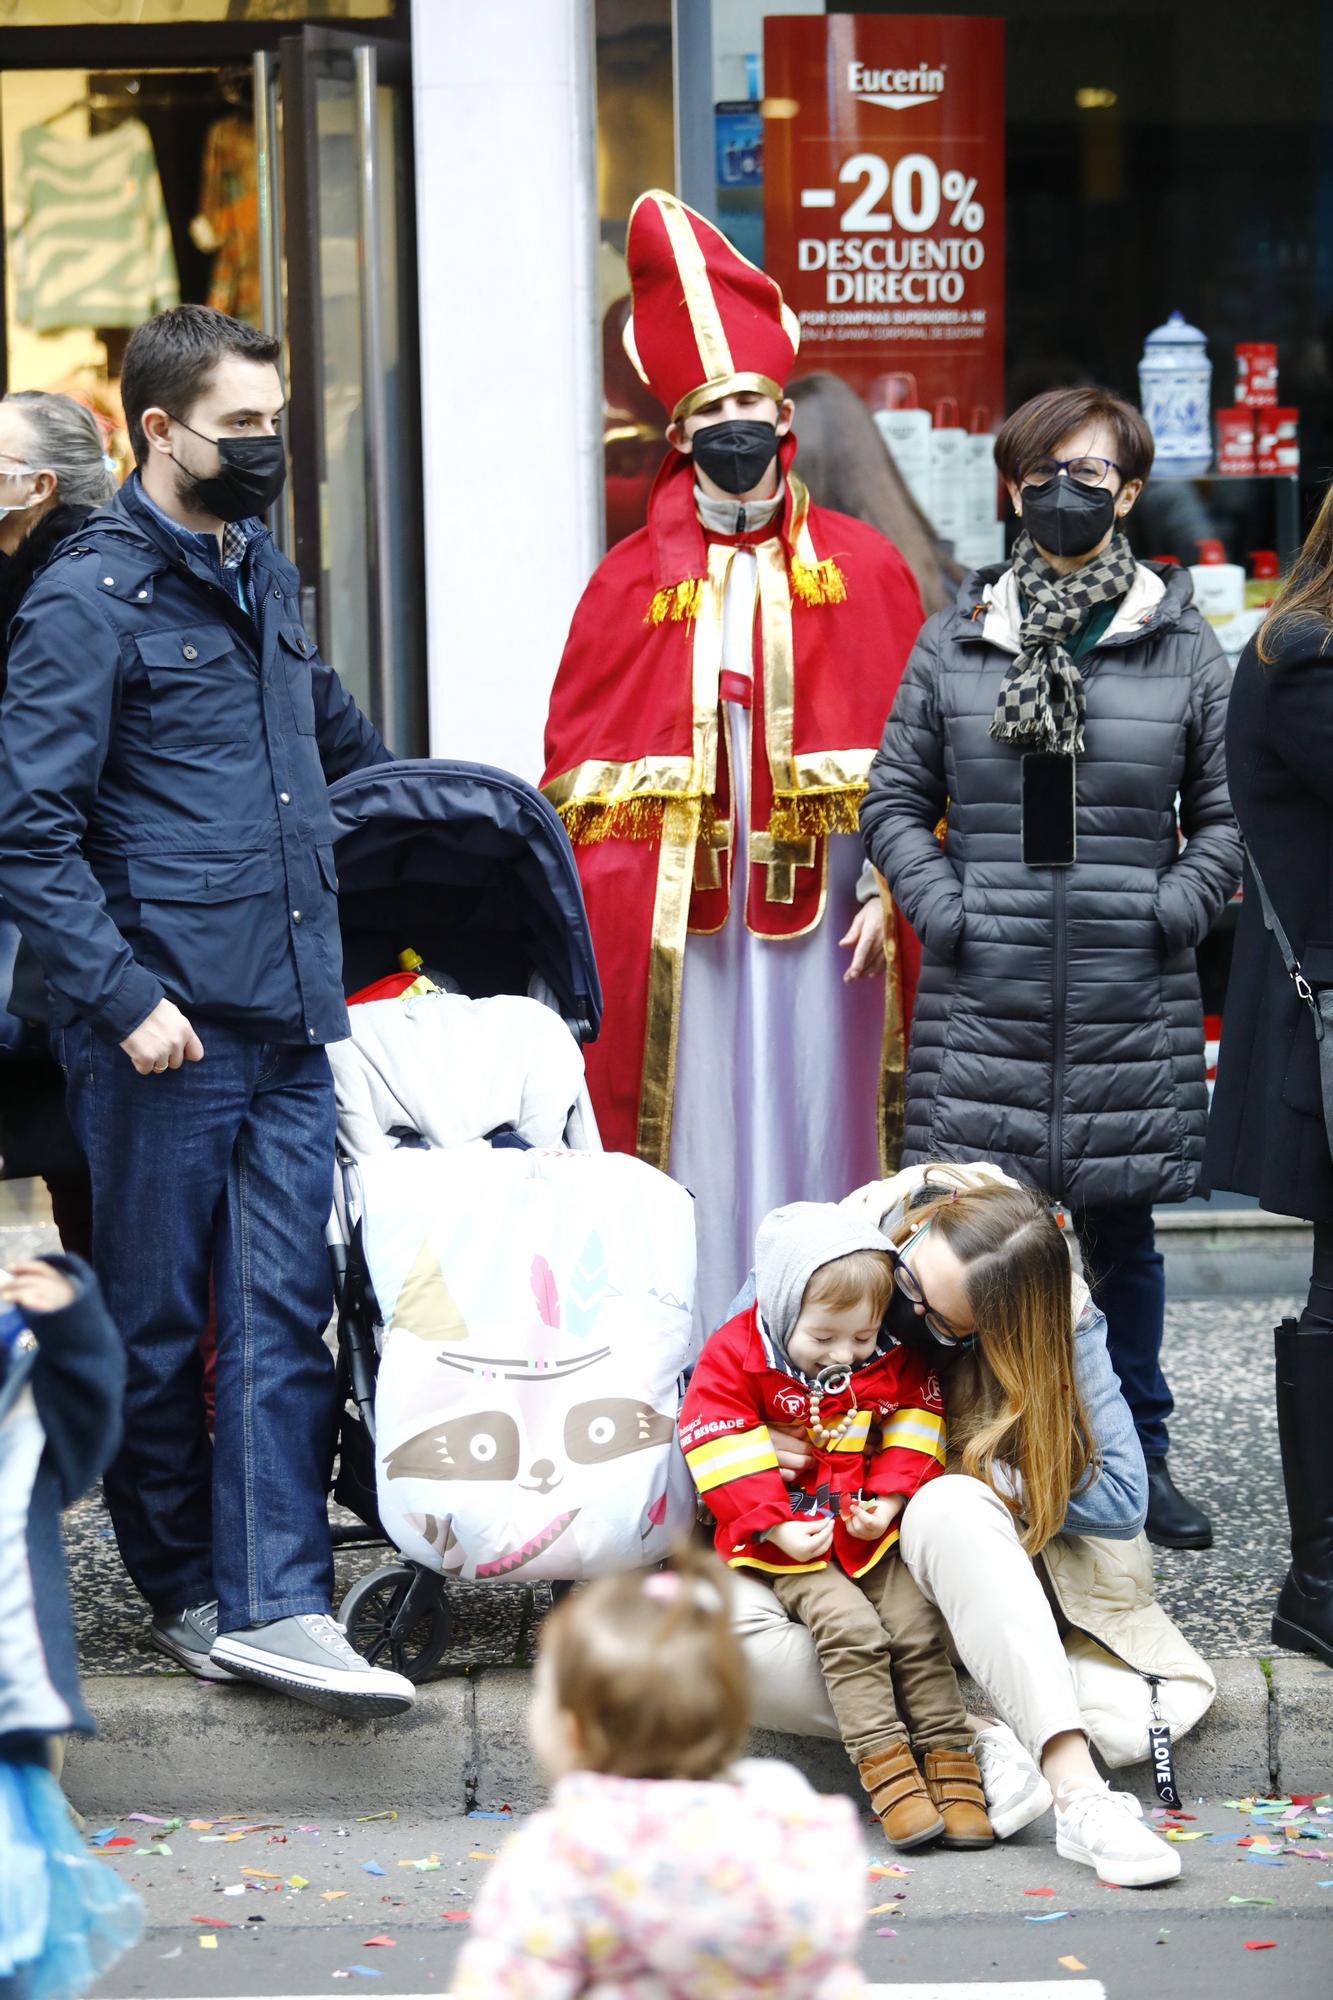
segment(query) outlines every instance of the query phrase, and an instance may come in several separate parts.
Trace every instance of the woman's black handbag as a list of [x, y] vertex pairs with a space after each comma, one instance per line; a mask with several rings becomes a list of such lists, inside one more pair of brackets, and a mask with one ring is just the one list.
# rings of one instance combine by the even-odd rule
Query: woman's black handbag
[[1277, 944], [1285, 969], [1310, 1012], [1318, 1050], [1321, 1094], [1326, 1134], [1333, 1154], [1333, 986], [1313, 987], [1305, 976], [1286, 932], [1271, 901], [1253, 853], [1246, 843], [1246, 855], [1259, 895], [1264, 922]]

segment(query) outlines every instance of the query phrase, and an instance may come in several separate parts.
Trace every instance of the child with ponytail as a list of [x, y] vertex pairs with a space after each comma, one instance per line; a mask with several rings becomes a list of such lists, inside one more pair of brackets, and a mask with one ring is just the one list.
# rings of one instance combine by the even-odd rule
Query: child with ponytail
[[486, 1880], [452, 1984], [456, 2000], [630, 2000], [641, 1994], [763, 1993], [770, 2000], [853, 2000], [865, 1990], [855, 1962], [866, 1856], [854, 1809], [847, 1799], [818, 1797], [794, 1769], [779, 1762], [739, 1762], [749, 1726], [749, 1692], [740, 1647], [731, 1630], [728, 1579], [720, 1562], [684, 1549], [664, 1571], [601, 1579], [563, 1601], [543, 1627], [529, 1720], [532, 1743], [553, 1786], [551, 1800], [509, 1842]]

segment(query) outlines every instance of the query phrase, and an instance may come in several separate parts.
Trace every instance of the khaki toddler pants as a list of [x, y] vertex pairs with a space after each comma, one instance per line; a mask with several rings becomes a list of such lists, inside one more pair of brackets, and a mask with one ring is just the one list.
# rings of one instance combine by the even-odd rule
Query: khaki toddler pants
[[772, 1576], [773, 1591], [783, 1608], [810, 1631], [842, 1740], [854, 1763], [908, 1737], [895, 1705], [895, 1687], [915, 1747], [922, 1750], [971, 1746], [972, 1736], [949, 1654], [947, 1632], [939, 1612], [926, 1600], [894, 1547], [862, 1579], [851, 1578], [832, 1561], [823, 1569]]

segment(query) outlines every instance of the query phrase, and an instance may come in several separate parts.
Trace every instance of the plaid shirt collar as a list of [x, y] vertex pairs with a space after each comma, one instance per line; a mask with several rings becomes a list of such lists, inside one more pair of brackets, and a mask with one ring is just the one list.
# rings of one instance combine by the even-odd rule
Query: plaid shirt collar
[[[263, 523], [255, 516], [224, 524], [221, 554], [221, 568], [232, 570], [238, 569], [242, 564], [250, 544], [263, 530]], [[218, 559], [218, 544], [214, 534], [191, 530], [166, 513], [153, 502], [140, 481], [139, 496], [145, 505], [194, 553], [211, 563]]]

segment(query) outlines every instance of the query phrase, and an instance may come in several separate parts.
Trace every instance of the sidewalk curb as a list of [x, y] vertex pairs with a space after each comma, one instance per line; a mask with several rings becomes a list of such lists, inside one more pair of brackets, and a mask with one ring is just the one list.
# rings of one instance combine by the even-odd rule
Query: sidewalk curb
[[[89, 1678], [84, 1690], [100, 1731], [98, 1739], [70, 1744], [65, 1781], [72, 1802], [90, 1818], [113, 1818], [135, 1810], [213, 1816], [226, 1812], [347, 1814], [395, 1808], [406, 1814], [461, 1814], [473, 1808], [531, 1810], [546, 1796], [527, 1739], [526, 1712], [531, 1680], [525, 1670], [488, 1668], [431, 1683], [407, 1716], [359, 1726], [253, 1688], [204, 1685], [183, 1675]], [[1218, 1695], [1211, 1711], [1177, 1748], [1177, 1779], [1183, 1796], [1264, 1792], [1277, 1778], [1286, 1789], [1333, 1789], [1333, 1672], [1312, 1660], [1274, 1660], [1271, 1684], [1256, 1659], [1217, 1662]], [[822, 1790], [860, 1795], [849, 1762], [837, 1743], [756, 1732], [755, 1751], [791, 1760]], [[1112, 1775], [1115, 1785], [1149, 1797], [1152, 1783], [1145, 1763]]]

